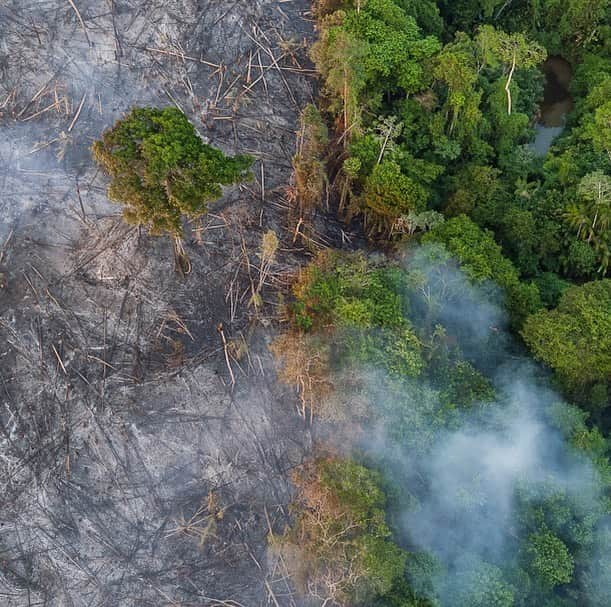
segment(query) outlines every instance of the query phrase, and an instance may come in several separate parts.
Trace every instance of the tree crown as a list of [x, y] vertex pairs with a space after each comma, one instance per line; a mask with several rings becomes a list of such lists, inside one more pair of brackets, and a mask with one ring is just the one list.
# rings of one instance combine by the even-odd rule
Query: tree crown
[[230, 185], [246, 179], [253, 159], [245, 155], [230, 157], [212, 146], [205, 144], [185, 115], [174, 107], [161, 108], [134, 108], [127, 116], [103, 133], [101, 140], [95, 142], [93, 148], [94, 157], [111, 177], [108, 195], [111, 200], [124, 204], [124, 218], [131, 223], [148, 226], [153, 234], [168, 233], [179, 236], [182, 232], [182, 215], [193, 218], [206, 213], [207, 203], [220, 197], [222, 193], [221, 185]]

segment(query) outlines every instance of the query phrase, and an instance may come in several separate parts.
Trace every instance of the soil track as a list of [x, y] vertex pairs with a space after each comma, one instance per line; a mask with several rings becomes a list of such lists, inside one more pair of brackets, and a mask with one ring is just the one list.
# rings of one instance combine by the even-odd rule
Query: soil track
[[[292, 401], [276, 387], [262, 323], [253, 324], [250, 280], [257, 277], [257, 249], [263, 232], [272, 228], [290, 244], [283, 187], [289, 182], [298, 110], [311, 99], [312, 75], [304, 56], [312, 32], [304, 0], [5, 0], [0, 5], [0, 268], [0, 436], [0, 604], [8, 606], [114, 606], [295, 604], [282, 572], [267, 569], [265, 540], [269, 527], [282, 527], [289, 493], [288, 473], [308, 452], [312, 438], [294, 413]], [[89, 151], [92, 140], [134, 104], [179, 105], [206, 139], [230, 153], [249, 152], [257, 158], [252, 183], [230, 190], [203, 221], [189, 226], [186, 247], [194, 269], [186, 279], [174, 272], [171, 245], [123, 224], [117, 208], [105, 199], [106, 178], [93, 167]], [[279, 308], [274, 292], [295, 268], [294, 254], [282, 245], [260, 316], [273, 317]]]

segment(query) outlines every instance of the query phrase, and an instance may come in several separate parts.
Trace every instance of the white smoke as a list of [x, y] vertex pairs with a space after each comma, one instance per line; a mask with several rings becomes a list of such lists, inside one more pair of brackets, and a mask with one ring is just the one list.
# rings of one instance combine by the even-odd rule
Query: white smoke
[[[449, 423], [442, 427], [437, 421], [441, 411], [437, 393], [426, 381], [406, 383], [398, 394], [395, 382], [391, 391], [382, 387], [390, 384], [380, 378], [379, 371], [370, 372], [372, 400], [388, 412], [400, 409], [406, 430], [398, 433], [396, 421], [380, 420], [365, 447], [370, 454], [384, 460], [408, 497], [399, 522], [412, 549], [431, 553], [442, 565], [434, 580], [434, 594], [441, 599], [442, 607], [456, 605], [456, 595], [465, 592], [465, 579], [475, 579], [479, 567], [502, 567], [519, 562], [521, 524], [518, 497], [533, 501], [560, 493], [584, 519], [584, 530], [588, 525], [587, 515], [594, 513], [603, 514], [604, 487], [593, 463], [584, 454], [575, 452], [552, 422], [553, 416], [570, 409], [549, 386], [545, 374], [528, 359], [506, 330], [507, 324], [501, 308], [490, 297], [501, 294], [490, 285], [473, 286], [441, 250], [427, 247], [408, 252], [407, 271], [416, 278], [412, 292], [412, 313], [420, 318], [417, 324], [443, 324], [448, 335], [456, 338], [465, 357], [491, 377], [497, 394], [494, 402], [478, 404], [449, 416]], [[587, 584], [592, 606], [603, 606], [598, 597], [611, 595], [611, 575], [603, 575], [611, 562], [611, 545], [593, 547], [590, 570], [576, 573], [579, 583]], [[605, 537], [603, 528], [593, 528], [595, 539]]]

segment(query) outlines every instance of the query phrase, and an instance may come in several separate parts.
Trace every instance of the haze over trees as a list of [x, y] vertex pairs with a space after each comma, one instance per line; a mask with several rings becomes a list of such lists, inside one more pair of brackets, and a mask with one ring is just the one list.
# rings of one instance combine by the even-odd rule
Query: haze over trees
[[[321, 100], [303, 109], [288, 198], [293, 204], [294, 235], [312, 247], [316, 212], [335, 210], [340, 219], [388, 254], [318, 250], [296, 276], [284, 317], [286, 330], [270, 345], [278, 364], [278, 380], [296, 391], [302, 418], [311, 424], [315, 416], [353, 426], [360, 440], [358, 453], [319, 456], [295, 470], [290, 524], [270, 541], [303, 592], [322, 605], [377, 607], [606, 607], [608, 601], [611, 468], [609, 461], [611, 362], [610, 200], [611, 196], [609, 4], [603, 0], [478, 1], [474, 0], [320, 0], [314, 3], [319, 36], [310, 53], [321, 79]], [[176, 109], [139, 108], [121, 120], [94, 145], [94, 155], [112, 179], [108, 196], [123, 204], [127, 221], [180, 238], [183, 220], [201, 216], [223, 187], [246, 179], [252, 160], [246, 156], [229, 157], [203, 142], [185, 116]], [[548, 58], [570, 62], [570, 109], [560, 117], [563, 131], [542, 154], [533, 144], [552, 82], [540, 67]], [[258, 312], [264, 303], [260, 292], [281, 243], [270, 230], [260, 258], [260, 283], [251, 282], [251, 305]], [[528, 350], [540, 366], [524, 359]]]
[[[555, 604], [556, 598], [567, 595], [578, 598], [561, 604], [579, 605], [579, 598], [601, 592], [598, 578], [588, 578], [595, 559], [607, 568], [611, 554], [601, 545], [608, 508], [605, 492], [611, 487], [608, 441], [589, 421], [588, 414], [534, 383], [509, 351], [504, 331], [490, 324], [496, 320], [484, 298], [488, 293], [484, 282], [469, 290], [470, 276], [459, 271], [455, 259], [441, 246], [428, 244], [406, 266], [353, 253], [324, 252], [304, 269], [295, 285], [291, 316], [292, 332], [280, 337], [275, 346], [282, 381], [295, 386], [317, 416], [345, 423], [349, 420], [372, 430], [362, 437], [363, 454], [358, 462], [339, 457], [306, 466], [295, 478], [297, 492], [292, 505], [295, 523], [281, 540], [283, 553], [292, 555], [295, 576], [319, 596], [350, 605], [410, 606]], [[585, 314], [588, 324], [581, 329], [584, 340], [602, 330], [608, 321], [608, 301], [587, 287], [605, 288], [607, 280], [566, 290], [559, 309]], [[357, 524], [352, 517], [371, 500], [377, 504], [375, 520], [384, 520], [383, 549], [365, 537], [373, 532], [368, 518]], [[608, 373], [598, 367], [609, 347], [603, 341], [588, 363], [599, 378]], [[495, 359], [509, 366], [511, 381], [489, 375], [498, 371]], [[524, 330], [549, 314], [546, 310], [529, 317]], [[573, 335], [585, 319], [579, 316], [567, 329]], [[403, 522], [411, 517], [422, 523], [407, 527]], [[421, 551], [428, 540], [439, 550]], [[557, 343], [541, 345], [555, 355]], [[506, 513], [505, 492], [510, 495], [511, 505]], [[387, 575], [383, 583], [379, 568], [384, 567]], [[364, 481], [376, 478], [376, 489]]]

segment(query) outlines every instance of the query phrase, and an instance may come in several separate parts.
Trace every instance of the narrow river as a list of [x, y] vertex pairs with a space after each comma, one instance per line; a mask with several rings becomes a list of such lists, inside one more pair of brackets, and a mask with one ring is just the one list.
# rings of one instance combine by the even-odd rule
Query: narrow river
[[546, 82], [544, 90], [544, 98], [541, 106], [539, 119], [535, 126], [536, 136], [532, 145], [536, 153], [541, 156], [546, 154], [555, 139], [564, 129], [567, 115], [573, 108], [573, 100], [569, 92], [569, 87], [572, 75], [571, 65], [564, 58], [557, 56], [551, 56], [542, 64], [542, 69], [546, 77]]

